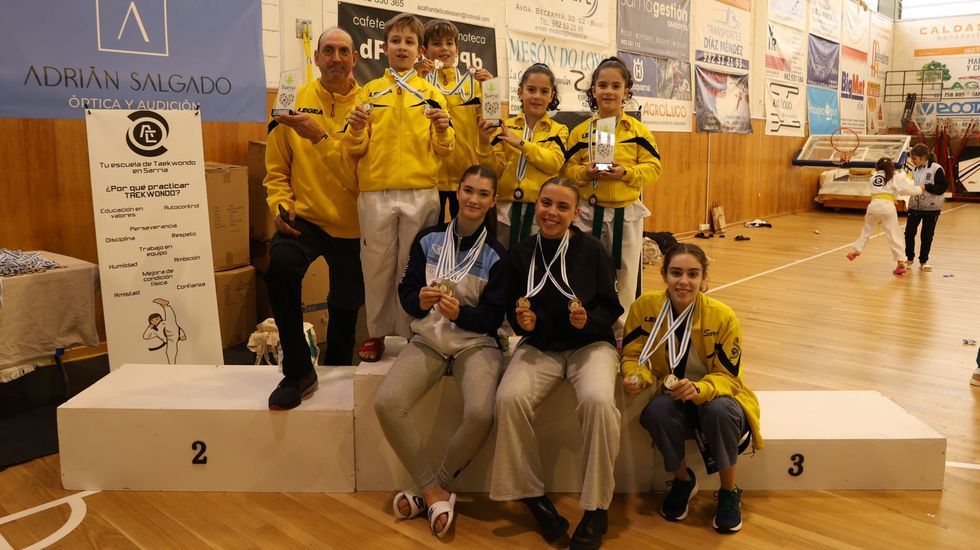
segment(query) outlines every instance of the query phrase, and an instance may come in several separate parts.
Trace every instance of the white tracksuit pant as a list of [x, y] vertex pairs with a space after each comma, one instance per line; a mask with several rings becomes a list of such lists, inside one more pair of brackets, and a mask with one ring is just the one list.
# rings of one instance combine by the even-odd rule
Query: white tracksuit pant
[[426, 189], [392, 190], [361, 192], [358, 196], [357, 203], [361, 236], [361, 248], [360, 253], [365, 289], [365, 308], [368, 333], [370, 337], [383, 337], [388, 335], [411, 336], [410, 317], [401, 307], [398, 297], [397, 287], [407, 263], [412, 243], [420, 230], [435, 224], [439, 209], [437, 188]]
[[897, 213], [894, 202], [882, 199], [873, 199], [869, 204], [866, 214], [864, 227], [860, 236], [852, 246], [856, 252], [862, 252], [871, 236], [875, 233], [879, 224], [886, 236], [895, 262], [905, 260], [904, 243], [900, 234]]
[[[641, 259], [643, 248], [643, 233], [644, 219], [650, 213], [642, 203], [638, 201], [625, 208], [620, 267], [616, 270], [617, 280], [617, 293], [624, 312], [614, 326], [615, 338], [622, 338], [626, 317], [630, 307], [635, 300], [639, 276], [642, 268]], [[605, 207], [600, 241], [604, 250], [612, 257], [613, 248], [613, 229], [614, 209]], [[580, 214], [574, 223], [585, 233], [592, 234], [594, 210], [586, 201], [580, 201]]]

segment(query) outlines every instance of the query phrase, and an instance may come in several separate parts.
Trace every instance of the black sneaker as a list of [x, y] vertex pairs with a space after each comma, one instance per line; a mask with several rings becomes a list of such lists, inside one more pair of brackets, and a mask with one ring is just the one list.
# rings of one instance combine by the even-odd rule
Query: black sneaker
[[734, 490], [719, 489], [717, 494], [718, 498], [718, 504], [716, 513], [713, 522], [713, 527], [720, 533], [733, 533], [738, 531], [742, 528], [742, 523], [740, 511], [740, 497], [742, 490], [736, 487]]
[[689, 510], [689, 503], [693, 498], [697, 491], [697, 481], [694, 472], [689, 468], [686, 469], [690, 477], [690, 481], [683, 481], [676, 478], [671, 482], [671, 487], [662, 504], [661, 511], [661, 515], [665, 518], [671, 521], [681, 521], [687, 517]]
[[300, 405], [301, 401], [313, 393], [318, 388], [318, 379], [315, 370], [311, 369], [308, 374], [299, 379], [294, 379], [284, 378], [277, 387], [271, 394], [269, 398], [269, 410], [287, 410], [292, 409]]

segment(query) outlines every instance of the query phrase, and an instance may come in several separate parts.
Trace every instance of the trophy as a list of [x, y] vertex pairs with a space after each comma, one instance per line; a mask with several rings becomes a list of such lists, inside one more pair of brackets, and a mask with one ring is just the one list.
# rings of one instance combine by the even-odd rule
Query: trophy
[[593, 153], [593, 160], [598, 170], [610, 170], [614, 161], [614, 156], [616, 139], [615, 135], [617, 122], [616, 117], [606, 117], [598, 120], [596, 125], [595, 146]]
[[274, 105], [271, 112], [273, 117], [282, 115], [293, 114], [296, 102], [298, 88], [302, 79], [302, 71], [298, 70], [281, 72], [279, 87]]
[[502, 115], [503, 89], [502, 82], [500, 77], [495, 77], [482, 83], [482, 89], [483, 93], [482, 102], [482, 119], [487, 120], [496, 121], [499, 127], [502, 120]]

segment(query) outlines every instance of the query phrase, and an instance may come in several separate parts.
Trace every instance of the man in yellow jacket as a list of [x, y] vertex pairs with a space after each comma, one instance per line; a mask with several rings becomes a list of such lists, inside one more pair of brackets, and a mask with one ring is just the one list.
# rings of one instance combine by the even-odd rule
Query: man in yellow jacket
[[350, 34], [338, 28], [331, 28], [320, 35], [314, 60], [321, 73], [320, 79], [308, 83], [297, 92], [296, 114], [278, 116], [270, 125], [266, 154], [266, 174], [267, 202], [275, 218], [277, 232], [272, 241], [267, 279], [270, 301], [281, 339], [284, 378], [269, 398], [270, 410], [293, 409], [318, 386], [309, 344], [305, 341], [301, 305], [302, 281], [308, 266], [322, 255], [330, 270], [330, 291], [327, 299], [329, 316], [326, 339], [325, 363], [329, 365], [351, 365], [357, 315], [364, 302], [364, 289], [360, 263], [359, 228], [356, 204], [353, 164], [340, 145], [345, 122], [361, 87], [349, 76], [357, 58]]

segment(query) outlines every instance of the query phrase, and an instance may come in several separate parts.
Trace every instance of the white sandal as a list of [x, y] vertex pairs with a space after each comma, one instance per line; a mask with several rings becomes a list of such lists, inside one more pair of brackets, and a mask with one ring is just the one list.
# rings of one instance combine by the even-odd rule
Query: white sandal
[[[401, 520], [414, 518], [420, 516], [426, 508], [426, 504], [423, 498], [406, 491], [396, 493], [392, 504], [395, 517]], [[399, 504], [402, 499], [407, 500], [410, 512], [406, 515], [401, 513], [399, 508]]]
[[[430, 525], [430, 529], [435, 536], [442, 538], [448, 532], [454, 520], [454, 508], [456, 500], [456, 493], [451, 493], [448, 501], [438, 501], [428, 508], [428, 518]], [[444, 514], [447, 515], [446, 523], [440, 531], [436, 532], [436, 520]]]

